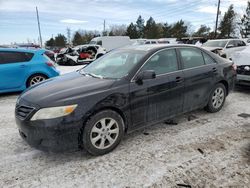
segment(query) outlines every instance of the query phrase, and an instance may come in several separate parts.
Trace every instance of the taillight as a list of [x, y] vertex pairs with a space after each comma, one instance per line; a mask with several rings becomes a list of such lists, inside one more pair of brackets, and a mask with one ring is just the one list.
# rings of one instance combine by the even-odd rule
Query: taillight
[[46, 62], [46, 64], [50, 67], [54, 67], [54, 63], [50, 62]]

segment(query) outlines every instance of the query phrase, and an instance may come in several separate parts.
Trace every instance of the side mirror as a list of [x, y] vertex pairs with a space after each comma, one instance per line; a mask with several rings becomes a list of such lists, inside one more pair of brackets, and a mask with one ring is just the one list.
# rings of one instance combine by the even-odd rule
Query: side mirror
[[235, 46], [233, 44], [229, 44], [229, 46], [228, 44], [226, 48], [233, 48]]
[[156, 74], [155, 71], [151, 70], [146, 70], [141, 72], [137, 75], [136, 79], [136, 83], [140, 85], [143, 84], [143, 80], [153, 79], [156, 78]]

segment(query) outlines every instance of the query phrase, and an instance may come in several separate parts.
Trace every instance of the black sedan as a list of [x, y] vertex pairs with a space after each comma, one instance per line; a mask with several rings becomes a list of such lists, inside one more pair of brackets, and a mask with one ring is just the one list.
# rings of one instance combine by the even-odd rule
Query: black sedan
[[58, 151], [83, 148], [93, 155], [101, 155], [111, 151], [118, 145], [124, 134], [146, 126], [152, 125], [196, 109], [204, 108], [209, 112], [218, 112], [223, 106], [227, 95], [233, 88], [236, 76], [236, 70], [234, 65], [228, 61], [208, 51], [197, 47], [186, 45], [148, 45], [146, 46], [133, 46], [115, 50], [107, 54], [81, 70], [48, 80], [34, 86], [24, 92], [18, 99], [16, 106], [15, 115], [20, 134], [30, 145], [43, 150]]

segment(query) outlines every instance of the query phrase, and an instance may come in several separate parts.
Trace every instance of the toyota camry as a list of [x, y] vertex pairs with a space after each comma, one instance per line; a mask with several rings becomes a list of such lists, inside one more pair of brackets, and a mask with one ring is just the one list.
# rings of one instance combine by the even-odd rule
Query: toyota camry
[[135, 130], [167, 120], [184, 113], [203, 108], [212, 113], [220, 111], [225, 101], [226, 97], [233, 88], [236, 76], [236, 68], [233, 63], [210, 52], [194, 46], [184, 45], [143, 45], [126, 47], [112, 51], [80, 70], [47, 80], [28, 89], [18, 98], [15, 111], [16, 121], [21, 137], [34, 147], [46, 151], [57, 151], [79, 149], [84, 149], [92, 155], [103, 155], [113, 150], [120, 142], [124, 134], [129, 133]]

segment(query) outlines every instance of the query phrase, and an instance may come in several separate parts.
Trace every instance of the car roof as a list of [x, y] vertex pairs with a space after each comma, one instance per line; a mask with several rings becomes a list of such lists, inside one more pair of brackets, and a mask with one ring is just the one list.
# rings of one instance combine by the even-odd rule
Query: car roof
[[18, 48], [0, 48], [0, 51], [7, 51], [16, 52], [20, 52], [35, 53], [42, 53], [46, 51], [46, 49], [32, 49]]

